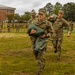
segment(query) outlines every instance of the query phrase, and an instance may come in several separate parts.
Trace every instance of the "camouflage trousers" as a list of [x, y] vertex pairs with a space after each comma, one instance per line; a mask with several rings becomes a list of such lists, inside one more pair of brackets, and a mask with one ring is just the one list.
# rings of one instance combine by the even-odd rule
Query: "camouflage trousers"
[[40, 75], [43, 70], [45, 66], [45, 51], [46, 53], [47, 45], [43, 50], [39, 50], [39, 52], [35, 52], [34, 50], [34, 46], [36, 39], [34, 37], [30, 37], [33, 45], [33, 52], [36, 59], [38, 63], [38, 75]]
[[52, 43], [54, 48], [58, 53], [58, 58], [60, 58], [61, 54], [61, 47], [63, 39], [61, 38], [53, 38], [53, 39]]
[[38, 74], [36, 75], [40, 75], [42, 72], [45, 66], [45, 54], [46, 50], [45, 49], [43, 50], [38, 52], [34, 52], [34, 51], [33, 49], [34, 55], [38, 63]]
[[44, 51], [39, 51], [38, 54], [37, 58], [38, 64], [38, 73], [40, 74], [43, 70], [45, 66], [45, 51], [43, 50]]

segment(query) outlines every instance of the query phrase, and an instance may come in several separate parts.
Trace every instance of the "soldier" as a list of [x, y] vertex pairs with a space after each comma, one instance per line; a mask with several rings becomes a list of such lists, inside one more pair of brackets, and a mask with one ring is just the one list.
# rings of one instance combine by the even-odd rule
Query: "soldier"
[[57, 19], [54, 21], [53, 26], [53, 27], [55, 31], [56, 35], [53, 39], [53, 46], [55, 50], [54, 51], [56, 54], [58, 51], [58, 59], [60, 59], [61, 53], [61, 48], [63, 37], [63, 27], [67, 27], [68, 31], [68, 35], [67, 35], [69, 38], [71, 31], [71, 29], [69, 23], [64, 19], [63, 18], [64, 12], [61, 10], [59, 10]]
[[12, 22], [8, 21], [7, 26], [8, 32], [12, 31], [11, 30], [11, 23]]
[[[38, 62], [38, 67], [39, 67], [37, 75], [40, 75], [43, 69], [44, 69], [44, 66], [45, 66], [45, 58], [44, 59], [45, 49], [47, 44], [45, 44], [44, 48], [42, 50], [40, 48], [36, 54], [35, 48], [37, 44], [38, 47], [41, 42], [40, 42], [41, 40], [44, 41], [46, 39], [46, 37], [48, 37], [50, 33], [51, 30], [53, 34], [54, 32], [52, 25], [49, 21], [46, 20], [46, 14], [45, 14], [46, 13], [44, 9], [40, 9], [38, 14], [38, 19], [35, 20], [32, 23], [38, 27], [44, 30], [45, 33], [42, 35], [39, 36], [39, 37], [35, 37], [31, 39], [33, 43], [33, 46], [34, 46], [33, 51], [34, 51], [34, 54]], [[36, 33], [36, 30], [32, 29], [30, 33], [30, 36], [31, 34], [35, 34]], [[40, 38], [39, 42], [37, 43], [38, 39]], [[40, 42], [40, 43], [39, 42]]]
[[36, 18], [36, 13], [33, 9], [31, 12], [31, 17], [28, 22], [28, 27], [30, 24], [31, 22], [32, 24], [32, 20], [33, 22]]
[[[54, 15], [50, 15], [48, 18], [48, 21], [52, 23], [52, 27], [53, 25], [53, 24], [57, 18], [57, 15], [53, 14]], [[52, 32], [51, 34], [51, 38], [53, 38], [52, 36]], [[51, 40], [52, 40], [53, 39], [51, 39]]]
[[[36, 13], [33, 9], [31, 12], [31, 17], [28, 22], [28, 28], [29, 26], [32, 22], [32, 21], [36, 20]], [[30, 35], [30, 39], [33, 41], [34, 41], [35, 38], [31, 36]], [[35, 42], [31, 42], [33, 43]], [[34, 49], [34, 46], [33, 47]]]
[[53, 14], [54, 15], [49, 16], [48, 21], [52, 22], [53, 24], [57, 18], [57, 15]]
[[20, 32], [20, 24], [18, 20], [15, 24], [17, 25], [15, 25], [16, 31], [16, 32]]
[[69, 23], [71, 27], [71, 31], [73, 31], [74, 25], [72, 21], [70, 22]]
[[0, 32], [3, 32], [3, 20], [0, 24]]

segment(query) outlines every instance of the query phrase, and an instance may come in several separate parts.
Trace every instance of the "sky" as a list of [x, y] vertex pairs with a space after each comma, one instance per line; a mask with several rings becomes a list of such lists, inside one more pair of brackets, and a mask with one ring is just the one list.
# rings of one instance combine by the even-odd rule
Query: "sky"
[[19, 13], [20, 15], [24, 14], [25, 11], [29, 11], [30, 12], [33, 8], [37, 13], [39, 9], [40, 8], [44, 7], [47, 3], [51, 3], [51, 4], [55, 5], [56, 2], [58, 2], [62, 4], [65, 4], [69, 2], [74, 2], [75, 4], [75, 0], [0, 0], [0, 5], [3, 5], [16, 8], [15, 13]]

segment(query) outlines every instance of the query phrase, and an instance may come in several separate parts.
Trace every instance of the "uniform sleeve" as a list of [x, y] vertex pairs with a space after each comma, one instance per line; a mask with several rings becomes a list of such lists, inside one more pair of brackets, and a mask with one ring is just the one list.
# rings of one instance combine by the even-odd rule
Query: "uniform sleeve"
[[29, 28], [30, 22], [31, 24], [31, 19], [30, 18], [27, 24]]
[[67, 28], [68, 32], [71, 33], [71, 27], [69, 23], [64, 19], [63, 20], [63, 26]]
[[55, 32], [51, 22], [48, 22], [48, 26], [47, 29], [48, 33], [54, 33]]

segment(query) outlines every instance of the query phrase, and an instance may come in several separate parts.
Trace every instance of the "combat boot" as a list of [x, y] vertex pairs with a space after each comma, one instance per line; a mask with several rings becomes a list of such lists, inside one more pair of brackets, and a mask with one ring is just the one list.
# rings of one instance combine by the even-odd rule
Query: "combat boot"
[[57, 53], [57, 49], [58, 48], [54, 47], [54, 53]]
[[55, 48], [54, 53], [57, 53], [57, 50]]
[[41, 72], [43, 71], [38, 71], [37, 75], [41, 75]]
[[37, 73], [37, 75], [42, 75], [39, 73]]

